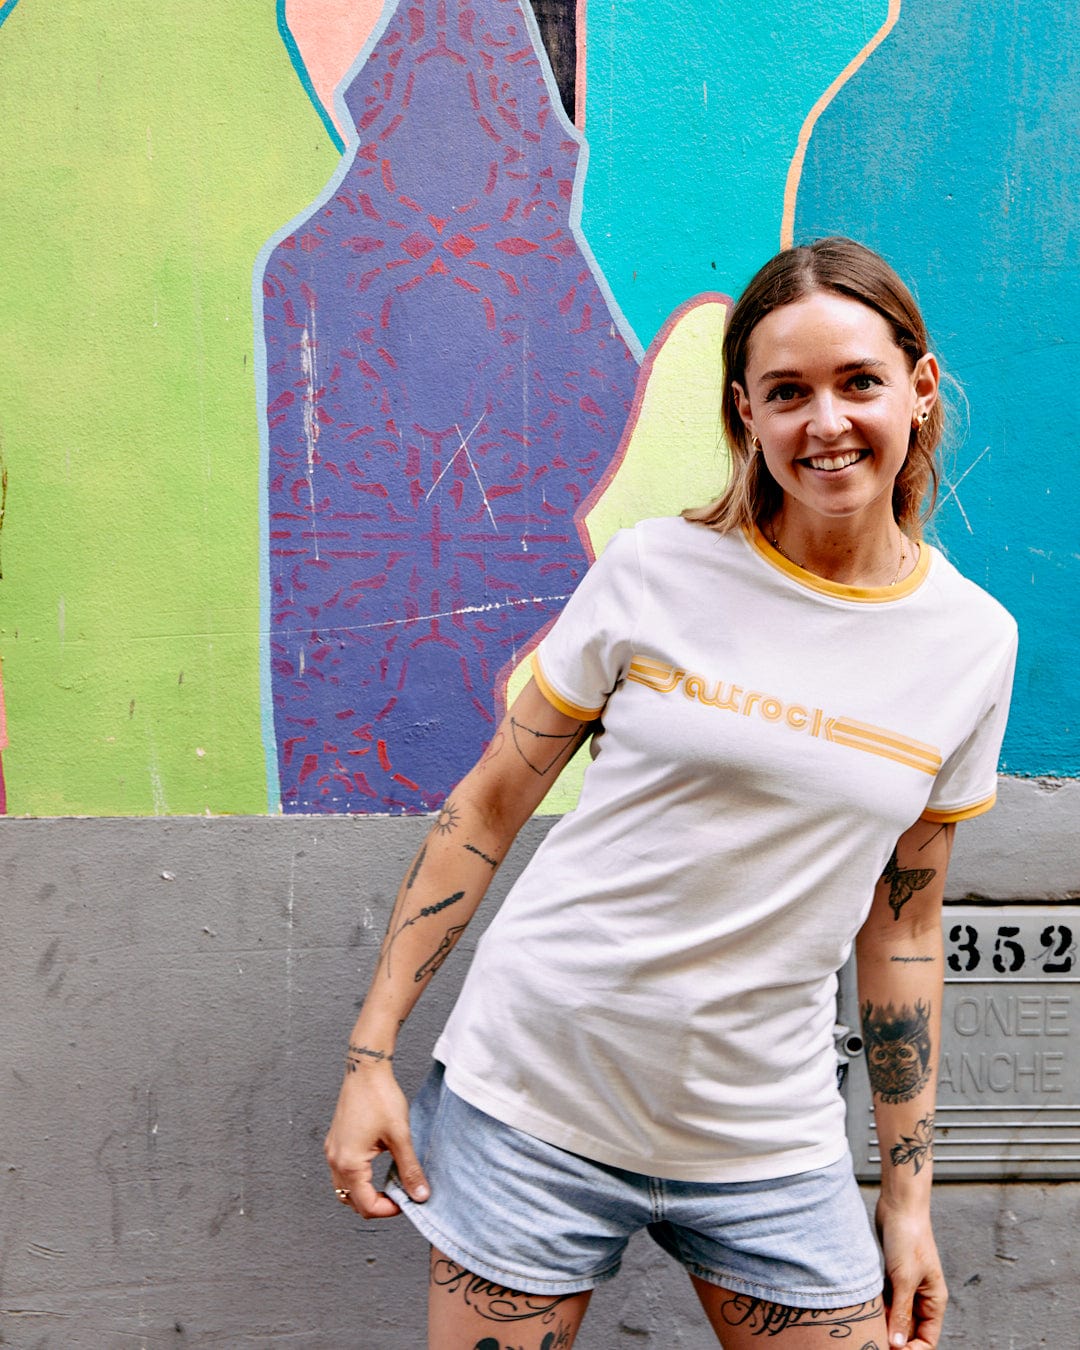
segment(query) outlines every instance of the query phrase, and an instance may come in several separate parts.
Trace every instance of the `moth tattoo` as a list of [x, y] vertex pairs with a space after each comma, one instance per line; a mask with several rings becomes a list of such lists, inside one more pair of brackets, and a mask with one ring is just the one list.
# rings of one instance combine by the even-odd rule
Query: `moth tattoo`
[[862, 1022], [870, 1082], [873, 1091], [886, 1105], [909, 1101], [918, 1095], [930, 1078], [931, 1066], [930, 1006], [928, 1002], [917, 1001], [913, 1009], [904, 1003], [898, 1010], [891, 1002], [883, 1008], [873, 1006], [869, 1001], [862, 1007]]
[[895, 847], [882, 875], [882, 881], [890, 886], [889, 905], [893, 912], [895, 920], [899, 920], [901, 910], [917, 891], [924, 889], [936, 875], [936, 869], [928, 868], [905, 869], [899, 866]]

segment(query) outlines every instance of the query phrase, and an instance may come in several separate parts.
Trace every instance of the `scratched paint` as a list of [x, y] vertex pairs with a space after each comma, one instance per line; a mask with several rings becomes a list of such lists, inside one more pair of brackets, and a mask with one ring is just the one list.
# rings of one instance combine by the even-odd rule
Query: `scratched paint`
[[312, 213], [290, 227], [269, 253], [260, 288], [265, 338], [270, 676], [280, 800], [284, 811], [400, 812], [431, 810], [476, 760], [493, 733], [506, 677], [566, 601], [591, 559], [580, 520], [593, 488], [614, 470], [637, 367], [575, 230], [580, 138], [564, 116], [530, 13], [512, 0], [426, 1], [391, 12], [342, 100], [356, 129], [345, 165]]
[[1071, 452], [1080, 415], [1075, 326], [1080, 303], [1080, 35], [1075, 24], [1043, 31], [1029, 10], [993, 6], [976, 11], [958, 0], [905, 0], [900, 21], [887, 40], [822, 114], [808, 146], [794, 223], [799, 238], [840, 230], [878, 247], [915, 286], [946, 368], [964, 389], [952, 398], [957, 433], [942, 489], [937, 528], [941, 543], [960, 568], [996, 595], [1018, 617], [1022, 645], [1002, 768], [1023, 775], [1080, 775], [1080, 612], [1075, 599], [1080, 579], [1080, 487]]

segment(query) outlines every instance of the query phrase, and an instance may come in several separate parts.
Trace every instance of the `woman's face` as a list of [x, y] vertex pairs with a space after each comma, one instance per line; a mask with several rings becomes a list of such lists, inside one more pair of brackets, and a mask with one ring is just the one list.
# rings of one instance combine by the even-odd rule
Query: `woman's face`
[[750, 434], [759, 438], [766, 465], [785, 495], [785, 514], [792, 509], [829, 522], [892, 516], [892, 485], [905, 462], [913, 423], [922, 412], [928, 412], [937, 395], [938, 369], [933, 355], [925, 354], [912, 369], [886, 322], [876, 311], [852, 299], [823, 290], [771, 312], [752, 330], [744, 386], [733, 384], [738, 409]]

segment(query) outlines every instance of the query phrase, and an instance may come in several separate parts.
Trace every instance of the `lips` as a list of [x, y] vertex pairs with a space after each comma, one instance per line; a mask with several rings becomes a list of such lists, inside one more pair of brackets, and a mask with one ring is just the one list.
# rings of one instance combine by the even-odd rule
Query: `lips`
[[835, 472], [846, 468], [862, 459], [868, 452], [864, 450], [851, 450], [837, 455], [812, 457], [801, 461], [817, 471]]

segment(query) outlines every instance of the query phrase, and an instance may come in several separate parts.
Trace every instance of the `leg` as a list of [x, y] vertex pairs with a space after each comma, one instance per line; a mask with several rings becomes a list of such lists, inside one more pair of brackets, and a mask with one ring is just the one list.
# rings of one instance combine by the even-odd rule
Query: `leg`
[[724, 1350], [763, 1350], [764, 1345], [776, 1343], [776, 1350], [834, 1350], [840, 1340], [852, 1350], [887, 1350], [888, 1342], [883, 1300], [879, 1297], [855, 1306], [831, 1310], [794, 1308], [736, 1293], [691, 1276], [695, 1290]]
[[432, 1247], [429, 1284], [429, 1350], [571, 1350], [591, 1295], [591, 1290], [569, 1295], [531, 1294], [514, 1291], [474, 1275]]

